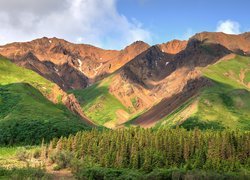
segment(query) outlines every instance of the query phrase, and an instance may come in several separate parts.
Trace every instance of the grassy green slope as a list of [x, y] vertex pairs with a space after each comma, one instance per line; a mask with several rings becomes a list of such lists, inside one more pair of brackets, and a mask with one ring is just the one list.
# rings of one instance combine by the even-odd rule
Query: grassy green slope
[[[192, 129], [196, 126], [202, 129], [212, 128], [217, 129], [222, 129], [227, 128], [236, 129], [250, 130], [250, 97], [249, 86], [250, 78], [249, 80], [250, 72], [250, 58], [248, 57], [236, 56], [236, 58], [230, 60], [224, 61], [219, 62], [204, 69], [203, 73], [205, 77], [211, 79], [214, 83], [214, 85], [209, 87], [204, 88], [200, 93], [199, 96], [190, 100], [184, 104], [175, 111], [168, 116], [161, 120], [157, 125], [165, 124], [169, 126], [174, 126], [178, 124], [188, 129]], [[196, 102], [196, 107], [194, 111], [186, 120], [182, 117], [185, 111], [189, 107]]]
[[0, 144], [16, 144], [20, 143], [27, 144], [39, 143], [43, 139], [48, 140], [52, 138], [70, 134], [88, 128], [88, 127], [83, 121], [73, 114], [64, 106], [60, 104], [54, 104], [45, 98], [41, 92], [46, 93], [50, 93], [51, 89], [54, 85], [54, 84], [48, 81], [32, 71], [19, 67], [7, 60], [0, 57]]
[[103, 125], [105, 123], [109, 121], [113, 121], [117, 119], [117, 115], [116, 114], [117, 110], [123, 110], [127, 112], [128, 112], [128, 109], [117, 99], [111, 94], [109, 92], [109, 85], [111, 82], [112, 75], [102, 81], [82, 90], [77, 90], [73, 91], [73, 92], [79, 101], [85, 114], [91, 119], [95, 121], [95, 123]]
[[0, 56], [0, 85], [7, 85], [13, 83], [19, 83], [23, 82], [24, 83], [28, 83], [34, 87], [38, 89], [44, 94], [48, 94], [52, 91], [51, 90], [55, 84], [52, 83], [36, 73], [30, 70], [24, 69], [26, 68], [19, 67], [15, 65], [8, 60]]

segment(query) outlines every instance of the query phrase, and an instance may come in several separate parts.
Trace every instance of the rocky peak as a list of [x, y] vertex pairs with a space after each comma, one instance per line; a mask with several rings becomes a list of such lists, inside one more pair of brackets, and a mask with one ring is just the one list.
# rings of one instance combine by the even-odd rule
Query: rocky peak
[[163, 52], [170, 54], [176, 54], [185, 49], [187, 45], [187, 43], [188, 41], [172, 40], [173, 41], [169, 41], [169, 42], [157, 45], [161, 50]]
[[198, 33], [194, 35], [191, 39], [196, 39], [204, 43], [208, 44], [210, 43], [215, 44], [219, 44], [232, 51], [236, 53], [241, 52], [248, 54], [250, 53], [250, 33], [245, 33], [237, 35], [230, 34], [226, 34], [221, 32], [201, 32], [203, 33]]

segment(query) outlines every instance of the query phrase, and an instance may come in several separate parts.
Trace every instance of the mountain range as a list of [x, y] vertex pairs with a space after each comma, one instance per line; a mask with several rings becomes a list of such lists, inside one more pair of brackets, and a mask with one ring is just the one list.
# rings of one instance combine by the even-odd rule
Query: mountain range
[[[0, 129], [9, 129], [0, 133], [0, 141], [8, 143], [29, 141], [24, 137], [29, 137], [25, 133], [21, 136], [17, 133], [15, 139], [8, 139], [8, 133], [20, 132], [22, 128], [30, 128], [29, 135], [36, 136], [38, 140], [44, 137], [48, 139], [55, 136], [66, 135], [79, 130], [94, 127], [121, 128], [135, 126], [159, 128], [165, 126], [172, 127], [179, 126], [189, 129], [197, 127], [201, 129], [237, 129], [250, 130], [250, 33], [235, 35], [211, 32], [203, 32], [194, 35], [187, 41], [174, 40], [166, 43], [151, 46], [145, 42], [139, 41], [135, 42], [121, 50], [106, 50], [89, 45], [81, 44], [73, 44], [62, 39], [45, 37], [28, 42], [18, 42], [0, 46], [0, 53], [1, 57], [0, 64]], [[39, 129], [46, 129], [46, 134], [36, 135]]]

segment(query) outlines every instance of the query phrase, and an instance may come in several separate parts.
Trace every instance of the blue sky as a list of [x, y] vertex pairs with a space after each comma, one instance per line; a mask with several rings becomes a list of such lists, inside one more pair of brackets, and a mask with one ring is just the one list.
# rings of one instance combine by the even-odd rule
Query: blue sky
[[250, 31], [250, 1], [246, 0], [118, 0], [118, 11], [123, 14], [127, 17], [131, 19], [135, 18], [142, 23], [144, 27], [154, 34], [153, 43], [158, 43], [170, 40], [176, 38], [181, 39], [185, 39], [191, 34], [198, 32], [205, 31], [216, 31], [219, 22], [229, 20], [238, 22], [240, 26], [240, 32]]
[[246, 0], [44, 0], [40, 1], [30, 0], [0, 0], [0, 44], [4, 44], [19, 41], [28, 41], [46, 36], [47, 37], [54, 37], [61, 38], [76, 43], [90, 44], [107, 49], [121, 49], [137, 40], [142, 40], [150, 44], [154, 44], [166, 42], [173, 39], [187, 39], [192, 35], [198, 32], [205, 31], [220, 31], [231, 34], [238, 34], [243, 32], [250, 31], [250, 12], [249, 14], [250, 1]]

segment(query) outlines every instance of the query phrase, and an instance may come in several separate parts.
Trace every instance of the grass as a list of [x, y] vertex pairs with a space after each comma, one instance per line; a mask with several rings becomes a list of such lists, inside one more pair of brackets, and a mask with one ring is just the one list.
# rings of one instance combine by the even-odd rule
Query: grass
[[2, 161], [3, 158], [7, 158], [6, 159], [11, 157], [14, 156], [17, 151], [18, 147], [0, 147], [0, 158]]
[[[11, 147], [0, 147], [0, 167], [8, 169], [17, 168], [23, 168], [27, 166], [27, 162], [23, 161], [20, 161], [16, 156], [18, 152], [23, 151], [25, 150], [26, 152], [31, 154], [41, 147], [33, 146], [17, 146], [13, 147], [13, 146]], [[34, 163], [29, 165], [35, 165], [39, 164], [39, 161], [35, 161], [34, 159], [31, 161]]]
[[66, 136], [81, 130], [88, 129], [88, 126], [83, 121], [73, 114], [62, 104], [55, 104], [45, 98], [43, 93], [49, 93], [54, 84], [45, 79], [32, 71], [19, 67], [5, 59], [1, 58], [0, 61], [0, 144], [37, 144], [41, 142], [43, 138], [47, 141], [55, 137]]
[[[250, 71], [247, 71], [250, 65], [250, 58], [248, 57], [236, 56], [236, 58], [230, 60], [224, 61], [219, 62], [213, 65], [209, 66], [203, 70], [203, 76], [213, 81], [213, 85], [209, 87], [202, 89], [198, 97], [194, 99], [192, 99], [187, 103], [185, 103], [176, 110], [166, 117], [162, 119], [158, 125], [165, 124], [169, 126], [172, 126], [178, 122], [178, 119], [180, 119], [179, 114], [185, 110], [193, 101], [198, 101], [197, 110], [188, 118], [180, 125], [188, 129], [193, 129], [194, 127], [198, 127], [201, 129], [222, 129], [226, 128], [235, 129], [250, 130], [250, 121], [249, 123], [250, 115], [250, 96], [249, 87], [246, 85], [250, 82], [248, 78], [250, 75]], [[245, 71], [245, 77], [243, 81], [240, 79], [240, 75], [241, 71]]]
[[236, 58], [230, 60], [224, 61], [222, 61], [211, 66], [210, 66], [203, 71], [205, 77], [209, 77], [208, 78], [221, 83], [229, 85], [233, 88], [236, 89], [248, 89], [245, 84], [240, 83], [240, 74], [241, 70], [248, 70], [245, 74], [245, 83], [246, 83], [250, 82], [250, 69], [249, 71], [250, 65], [250, 57], [236, 56]]
[[41, 168], [41, 163], [40, 161], [36, 159], [32, 159], [28, 158], [27, 161], [19, 161], [16, 155], [17, 153], [24, 150], [28, 153], [32, 154], [35, 150], [39, 149], [41, 147], [33, 146], [29, 146], [23, 147], [25, 146], [21, 147], [0, 147], [0, 178], [1, 180], [14, 179], [24, 179], [22, 180], [29, 179], [51, 179], [52, 176], [51, 176], [45, 172], [45, 170]]
[[116, 112], [119, 110], [123, 110], [127, 112], [129, 112], [129, 110], [114, 96], [110, 93], [109, 92], [109, 86], [111, 82], [112, 76], [108, 77], [110, 78], [107, 78], [102, 81], [82, 90], [76, 90], [72, 91], [80, 102], [83, 110], [86, 115], [96, 123], [102, 125], [110, 121], [114, 121], [118, 119]]
[[46, 79], [34, 72], [21, 67], [15, 65], [7, 59], [4, 58], [0, 56], [0, 85], [6, 85], [14, 83], [27, 83], [31, 85], [35, 88], [42, 92], [42, 93], [46, 95], [50, 93], [55, 84]]
[[191, 98], [180, 106], [174, 111], [167, 116], [165, 117], [161, 120], [155, 125], [155, 128], [159, 128], [163, 125], [166, 126], [173, 127], [177, 124], [182, 120], [182, 118], [180, 114], [194, 102], [196, 98]]

